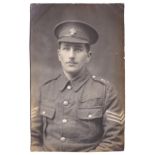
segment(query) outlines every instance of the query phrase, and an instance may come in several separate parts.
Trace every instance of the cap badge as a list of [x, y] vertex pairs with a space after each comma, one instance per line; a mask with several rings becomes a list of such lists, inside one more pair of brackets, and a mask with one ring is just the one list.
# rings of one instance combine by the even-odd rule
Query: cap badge
[[71, 36], [76, 34], [77, 32], [75, 28], [71, 28], [69, 31], [69, 33]]

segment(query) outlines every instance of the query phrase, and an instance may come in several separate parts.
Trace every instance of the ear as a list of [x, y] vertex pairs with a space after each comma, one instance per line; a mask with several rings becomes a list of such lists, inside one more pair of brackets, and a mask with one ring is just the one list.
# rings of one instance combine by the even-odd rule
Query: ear
[[88, 53], [87, 62], [89, 62], [90, 61], [92, 56], [92, 52], [90, 50]]
[[92, 55], [92, 51], [89, 51], [88, 54], [90, 58]]

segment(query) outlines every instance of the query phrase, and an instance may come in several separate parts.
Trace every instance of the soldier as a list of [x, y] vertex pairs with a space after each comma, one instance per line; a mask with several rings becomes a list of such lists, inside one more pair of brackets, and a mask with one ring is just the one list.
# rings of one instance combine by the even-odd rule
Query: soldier
[[55, 35], [57, 38], [59, 45], [58, 52], [58, 58], [62, 67], [62, 72], [42, 85], [40, 92], [40, 97], [39, 106], [32, 109], [31, 114], [31, 150], [34, 151], [106, 151], [120, 151], [124, 149], [124, 139], [123, 135], [124, 129], [124, 111], [119, 101], [117, 93], [110, 83], [102, 78], [98, 78], [90, 73], [87, 68], [87, 65], [91, 58], [90, 45], [94, 44], [98, 39], [98, 34], [94, 28], [84, 22], [78, 21], [65, 21], [55, 26]]

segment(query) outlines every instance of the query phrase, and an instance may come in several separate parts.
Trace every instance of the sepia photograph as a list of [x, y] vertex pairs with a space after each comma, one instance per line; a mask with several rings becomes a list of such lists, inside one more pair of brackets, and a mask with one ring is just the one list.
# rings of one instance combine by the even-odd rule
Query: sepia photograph
[[154, 18], [155, 12], [155, 4], [153, 0], [142, 1], [108, 0], [85, 0], [70, 0], [64, 1], [46, 0], [31, 0], [27, 1], [23, 0], [7, 1], [1, 1], [0, 7], [1, 25], [1, 62], [1, 81], [0, 87], [1, 93], [1, 113], [0, 111], [1, 126], [0, 130], [1, 136], [1, 154], [30, 155], [34, 153], [39, 154], [53, 153], [56, 154], [74, 154], [78, 153], [85, 155], [88, 151], [92, 154], [101, 154], [108, 155], [155, 154], [154, 146], [155, 128], [154, 122], [155, 114], [155, 100], [154, 93], [155, 83], [154, 62], [155, 54], [154, 38], [155, 34], [155, 22]]
[[125, 87], [124, 32], [124, 3], [110, 4], [46, 4], [32, 3], [30, 6], [30, 90], [30, 105], [31, 109], [30, 124], [31, 140], [30, 151], [57, 152], [95, 152], [124, 151], [125, 109]]

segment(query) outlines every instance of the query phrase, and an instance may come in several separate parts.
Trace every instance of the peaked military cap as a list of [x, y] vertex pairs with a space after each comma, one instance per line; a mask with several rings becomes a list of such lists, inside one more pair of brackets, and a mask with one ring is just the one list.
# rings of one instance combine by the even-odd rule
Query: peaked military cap
[[55, 35], [58, 40], [58, 42], [66, 42], [81, 43], [85, 43], [92, 44], [96, 43], [96, 42], [98, 39], [98, 34], [94, 28], [88, 24], [80, 21], [71, 20], [67, 20], [67, 21], [62, 22], [56, 25], [55, 30], [54, 28]]

